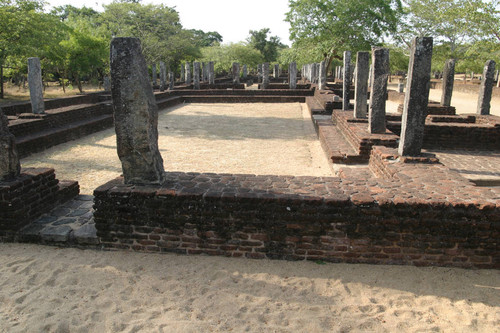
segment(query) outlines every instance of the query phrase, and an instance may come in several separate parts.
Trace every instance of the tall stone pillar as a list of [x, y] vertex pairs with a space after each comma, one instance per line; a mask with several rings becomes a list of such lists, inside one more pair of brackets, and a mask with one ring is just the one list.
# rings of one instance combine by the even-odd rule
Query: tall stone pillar
[[103, 84], [105, 92], [106, 91], [110, 91], [111, 89], [111, 83], [110, 78], [109, 76], [105, 76], [103, 79]]
[[181, 66], [180, 81], [180, 82], [184, 82], [185, 80], [185, 68], [183, 64], [181, 64], [180, 68]]
[[214, 66], [214, 62], [212, 61], [210, 61], [208, 71], [209, 69], [208, 76], [209, 84], [211, 85], [215, 84], [215, 77]]
[[389, 50], [384, 48], [372, 47], [372, 85], [370, 91], [369, 123], [369, 133], [385, 133], [386, 129], [386, 116], [385, 118], [387, 93], [387, 82], [390, 70], [389, 63]]
[[0, 108], [0, 181], [9, 180], [19, 176], [21, 170], [20, 165], [17, 148], [16, 147], [16, 140], [14, 135], [9, 132], [8, 125], [8, 121], [7, 117], [3, 113]]
[[326, 88], [326, 66], [325, 61], [323, 61], [319, 63], [318, 88], [320, 90], [325, 90]]
[[354, 117], [359, 119], [367, 117], [367, 98], [368, 84], [369, 62], [369, 52], [357, 52], [356, 68], [357, 68], [356, 74], [355, 85], [355, 94], [354, 113]]
[[173, 72], [169, 72], [168, 75], [169, 85], [168, 89], [170, 90], [174, 90], [175, 81], [175, 77]]
[[480, 87], [478, 100], [477, 113], [481, 115], [490, 115], [490, 109], [491, 105], [490, 105], [492, 94], [492, 90], [494, 83], [495, 60], [488, 60], [485, 64], [483, 71], [483, 78]]
[[45, 114], [45, 109], [43, 97], [43, 86], [42, 77], [41, 66], [39, 58], [33, 57], [28, 59], [28, 82], [30, 93], [30, 97], [33, 114]]
[[448, 59], [445, 64], [444, 70], [443, 71], [442, 92], [441, 105], [446, 106], [451, 106], [451, 100], [453, 91], [455, 71], [455, 59]]
[[263, 64], [259, 64], [257, 68], [258, 83], [261, 83], [262, 81], [263, 76], [262, 71]]
[[125, 184], [159, 184], [163, 182], [164, 176], [163, 160], [158, 148], [158, 109], [149, 80], [146, 63], [141, 52], [140, 40], [136, 38], [112, 38], [110, 50], [110, 65], [111, 71], [113, 107], [118, 155], [121, 160]]
[[267, 63], [262, 64], [262, 77], [263, 75], [262, 82], [262, 89], [267, 89], [269, 86], [269, 63], [265, 62]]
[[349, 101], [350, 103], [349, 97], [351, 78], [350, 79], [351, 67], [351, 52], [349, 51], [344, 51], [343, 58], [344, 69], [343, 70], [343, 101], [342, 110], [349, 110]]
[[274, 64], [273, 71], [273, 75], [274, 79], [278, 79], [279, 77], [279, 64]]
[[167, 72], [165, 63], [162, 61], [160, 61], [160, 91], [162, 91], [166, 90], [167, 84]]
[[297, 89], [297, 67], [296, 62], [291, 62], [289, 65], [289, 88], [292, 89]]
[[244, 64], [242, 70], [242, 78], [246, 80], [248, 75], [248, 69], [246, 64]]
[[240, 82], [240, 64], [235, 62], [233, 62], [232, 67], [232, 72], [233, 84], [239, 84]]
[[193, 77], [193, 85], [195, 90], [199, 90], [200, 88], [200, 63], [198, 62], [194, 62], [193, 65], [193, 72], [194, 70]]
[[185, 83], [188, 85], [192, 84], [191, 83], [191, 70], [190, 63], [186, 63], [185, 66]]
[[155, 86], [157, 82], [157, 68], [155, 63], [153, 64], [152, 65], [152, 85]]
[[420, 37], [414, 39], [412, 44], [410, 57], [409, 68], [402, 118], [402, 126], [398, 151], [401, 156], [418, 156], [421, 152], [423, 139], [425, 120], [427, 113], [428, 100], [430, 85], [430, 78], [433, 41], [432, 37]]
[[202, 62], [201, 65], [201, 71], [202, 75], [201, 73], [202, 79], [200, 80], [204, 82], [207, 81], [207, 66], [205, 62]]

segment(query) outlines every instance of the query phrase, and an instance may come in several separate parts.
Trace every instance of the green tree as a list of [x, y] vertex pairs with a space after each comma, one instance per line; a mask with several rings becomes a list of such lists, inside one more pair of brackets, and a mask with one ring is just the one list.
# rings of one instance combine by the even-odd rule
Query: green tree
[[202, 56], [201, 60], [206, 62], [210, 61], [214, 61], [214, 69], [217, 74], [221, 74], [229, 72], [233, 62], [237, 62], [242, 65], [245, 64], [253, 68], [264, 61], [262, 54], [257, 50], [250, 46], [242, 43], [235, 43], [237, 44], [219, 45], [208, 47], [202, 49]]
[[248, 45], [252, 47], [261, 52], [266, 62], [273, 62], [277, 60], [279, 51], [287, 46], [280, 42], [280, 38], [277, 36], [270, 36], [268, 39], [268, 35], [270, 32], [270, 28], [265, 28], [260, 30], [250, 30], [250, 35], [247, 39]]
[[294, 48], [300, 49], [313, 47], [316, 51], [308, 51], [308, 53], [321, 54], [323, 59], [331, 63], [333, 59], [341, 59], [343, 51], [348, 50], [354, 52], [364, 50], [369, 50], [372, 46], [381, 45], [383, 38], [396, 31], [397, 26], [402, 10], [401, 0], [360, 0], [356, 1], [348, 0], [289, 0], [289, 11], [286, 15], [286, 21], [291, 24], [290, 37]]
[[201, 30], [192, 29], [190, 30], [189, 30], [193, 35], [196, 40], [196, 44], [201, 47], [205, 47], [212, 46], [222, 43], [223, 39], [223, 37], [217, 32], [213, 31], [205, 32]]

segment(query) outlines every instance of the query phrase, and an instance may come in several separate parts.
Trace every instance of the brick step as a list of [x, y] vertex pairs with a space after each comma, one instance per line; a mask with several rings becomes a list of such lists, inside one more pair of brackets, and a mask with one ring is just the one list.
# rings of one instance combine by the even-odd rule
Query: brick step
[[207, 96], [186, 96], [183, 98], [184, 102], [189, 103], [294, 103], [296, 102], [301, 103], [305, 103], [305, 96], [277, 96], [270, 95], [268, 96], [264, 95], [256, 96], [240, 95], [226, 96], [228, 95], [211, 96], [205, 95]]
[[177, 97], [170, 97], [157, 100], [157, 105], [160, 110], [180, 104], [183, 102], [183, 98], [179, 96], [175, 96]]
[[60, 127], [52, 128], [16, 138], [16, 142], [18, 149], [19, 156], [22, 158], [36, 152], [42, 151], [50, 147], [69, 141], [74, 140], [93, 133], [109, 128], [113, 126], [113, 117], [110, 113], [92, 118], [70, 123]]
[[365, 157], [360, 155], [345, 138], [337, 127], [328, 116], [313, 116], [314, 124], [316, 128], [321, 145], [327, 156], [333, 163], [350, 164], [358, 164], [367, 162]]

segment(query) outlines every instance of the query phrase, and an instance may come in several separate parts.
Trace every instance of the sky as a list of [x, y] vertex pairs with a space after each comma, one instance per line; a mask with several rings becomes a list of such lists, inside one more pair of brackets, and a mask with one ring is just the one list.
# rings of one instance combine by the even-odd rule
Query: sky
[[[289, 36], [289, 23], [284, 21], [285, 14], [288, 10], [288, 0], [171, 0], [143, 0], [142, 4], [163, 4], [170, 7], [175, 7], [179, 14], [181, 23], [185, 29], [199, 29], [205, 31], [216, 31], [223, 36], [223, 43], [234, 43], [243, 41], [249, 36], [249, 30], [259, 30], [263, 28], [270, 28], [270, 36], [279, 36], [282, 43], [290, 45]], [[48, 0], [49, 6], [58, 6], [70, 4], [76, 7], [91, 7], [99, 11], [103, 10], [102, 4], [109, 4], [113, 0]]]

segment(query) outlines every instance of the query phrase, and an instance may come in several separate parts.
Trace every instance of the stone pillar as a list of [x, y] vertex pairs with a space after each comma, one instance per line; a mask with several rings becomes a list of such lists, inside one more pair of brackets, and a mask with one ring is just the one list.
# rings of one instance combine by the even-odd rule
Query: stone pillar
[[233, 62], [232, 67], [232, 72], [233, 84], [239, 84], [240, 82], [240, 64], [235, 62]]
[[215, 77], [214, 66], [214, 62], [212, 61], [210, 61], [208, 67], [208, 80], [210, 85], [216, 84], [215, 83]]
[[205, 62], [202, 62], [201, 65], [201, 71], [202, 75], [201, 73], [202, 79], [200, 80], [204, 82], [207, 81], [207, 67]]
[[7, 117], [3, 113], [0, 108], [0, 181], [13, 179], [19, 175], [21, 170], [20, 165], [18, 154], [16, 146], [16, 140], [14, 135], [9, 132], [8, 125], [8, 121]]
[[156, 64], [152, 64], [152, 85], [155, 86], [157, 81], [157, 71]]
[[425, 119], [427, 115], [428, 97], [429, 96], [431, 64], [433, 41], [432, 37], [420, 37], [413, 40], [411, 49], [409, 67], [402, 119], [402, 123], [400, 139], [398, 151], [401, 156], [418, 156], [421, 152], [424, 131]]
[[169, 88], [167, 89], [171, 90], [174, 90], [175, 81], [175, 77], [173, 72], [169, 72], [168, 76], [169, 84]]
[[257, 68], [258, 83], [261, 83], [262, 81], [262, 76], [263, 78], [262, 71], [262, 64], [259, 64]]
[[262, 89], [267, 89], [269, 86], [269, 63], [265, 62], [267, 63], [262, 64]]
[[387, 82], [389, 74], [389, 50], [384, 48], [372, 47], [372, 85], [370, 91], [369, 123], [369, 127], [368, 129], [370, 133], [386, 133], [386, 121], [385, 117], [387, 93]]
[[242, 74], [242, 78], [246, 80], [248, 75], [248, 69], [246, 64], [243, 65]]
[[167, 84], [167, 73], [166, 66], [164, 62], [160, 61], [160, 91], [162, 91], [166, 90]]
[[367, 99], [368, 83], [369, 61], [369, 52], [357, 52], [356, 68], [357, 68], [356, 74], [355, 85], [355, 94], [354, 113], [354, 117], [359, 119], [367, 117]]
[[297, 89], [297, 67], [296, 62], [291, 62], [289, 65], [289, 88], [292, 89]]
[[485, 64], [483, 71], [483, 78], [480, 87], [478, 100], [477, 113], [481, 115], [490, 115], [490, 105], [492, 94], [492, 90], [494, 83], [495, 60], [488, 60]]
[[343, 58], [344, 69], [343, 72], [343, 101], [342, 110], [349, 110], [349, 96], [351, 77], [350, 79], [351, 67], [351, 52], [349, 51], [344, 51]]
[[186, 63], [185, 66], [185, 83], [188, 85], [192, 84], [191, 83], [191, 68], [189, 63]]
[[454, 83], [455, 67], [455, 59], [448, 59], [445, 64], [444, 70], [443, 71], [442, 92], [441, 105], [446, 106], [451, 106], [451, 101], [453, 90]]
[[43, 87], [41, 67], [39, 58], [33, 57], [28, 59], [28, 82], [30, 93], [30, 97], [32, 108], [32, 112], [35, 114], [45, 114], [45, 109], [43, 97]]
[[103, 79], [103, 84], [105, 92], [106, 91], [110, 91], [111, 89], [111, 85], [110, 78], [109, 76], [105, 76]]
[[321, 61], [323, 62], [319, 63], [319, 70], [318, 89], [321, 90], [325, 90], [326, 88], [326, 66], [325, 61]]
[[199, 90], [200, 88], [200, 63], [198, 62], [194, 62], [193, 65], [193, 85], [195, 90]]
[[403, 79], [400, 79], [398, 83], [398, 91], [399, 93], [403, 93], [404, 91], [404, 84]]
[[121, 161], [125, 184], [159, 184], [163, 182], [164, 176], [163, 160], [158, 148], [158, 109], [148, 77], [147, 65], [141, 52], [140, 40], [136, 38], [112, 38], [110, 50], [110, 65], [111, 71], [113, 107], [118, 155]]
[[273, 71], [273, 77], [276, 79], [280, 78], [279, 77], [279, 64], [274, 64]]
[[185, 80], [185, 69], [184, 65], [181, 64], [180, 68], [181, 66], [180, 82], [184, 82]]

